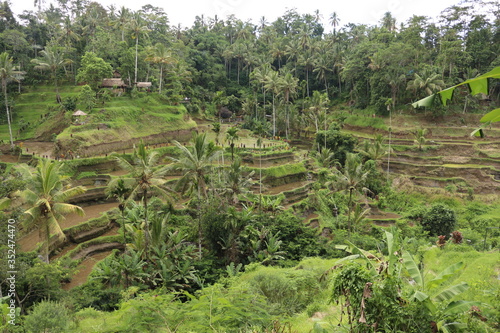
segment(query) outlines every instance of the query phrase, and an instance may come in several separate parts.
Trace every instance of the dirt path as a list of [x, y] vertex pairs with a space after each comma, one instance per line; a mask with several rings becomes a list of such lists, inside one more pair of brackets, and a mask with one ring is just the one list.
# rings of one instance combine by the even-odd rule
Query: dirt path
[[42, 156], [46, 156], [51, 159], [54, 158], [53, 153], [54, 143], [52, 142], [29, 141], [28, 141], [25, 141], [18, 144], [20, 145], [22, 144], [23, 153], [27, 154], [31, 154], [34, 152], [36, 156], [37, 155]]
[[112, 251], [105, 251], [107, 252], [102, 252], [91, 256], [87, 258], [80, 263], [77, 268], [77, 272], [73, 276], [70, 282], [62, 286], [64, 290], [69, 290], [82, 284], [86, 282], [89, 275], [96, 264], [100, 261], [107, 257]]

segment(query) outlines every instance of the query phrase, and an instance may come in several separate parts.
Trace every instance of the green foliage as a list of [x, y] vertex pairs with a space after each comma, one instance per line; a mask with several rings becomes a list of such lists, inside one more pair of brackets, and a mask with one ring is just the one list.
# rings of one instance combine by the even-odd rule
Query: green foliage
[[436, 236], [443, 235], [448, 236], [452, 232], [456, 225], [457, 221], [455, 211], [442, 204], [439, 203], [435, 204], [423, 215], [421, 223], [425, 231], [428, 231], [430, 236]]
[[86, 52], [81, 59], [81, 66], [78, 72], [77, 79], [79, 82], [83, 82], [87, 83], [92, 90], [96, 91], [101, 82], [103, 78], [108, 78], [112, 77], [113, 70], [110, 64], [106, 62], [101, 58], [92, 52]]
[[70, 291], [71, 299], [73, 301], [73, 305], [76, 311], [87, 308], [92, 308], [101, 311], [113, 311], [117, 309], [122, 297], [121, 294], [121, 289], [117, 286], [110, 287], [104, 285], [95, 279], [91, 279], [91, 280], [81, 285], [74, 288]]
[[269, 305], [269, 310], [271, 314], [278, 315], [292, 315], [306, 309], [306, 307], [314, 301], [319, 292], [319, 284], [316, 276], [312, 271], [301, 269], [292, 269], [280, 270], [262, 267], [246, 277], [246, 281], [254, 292], [265, 297], [266, 301]]
[[356, 115], [350, 115], [345, 119], [345, 123], [351, 125], [351, 126], [368, 127], [375, 129], [386, 131], [388, 130], [387, 126], [385, 123], [384, 119], [376, 117], [377, 118], [365, 115], [363, 116]]
[[357, 141], [352, 135], [341, 132], [340, 129], [332, 125], [328, 131], [319, 131], [316, 136], [316, 144], [321, 148], [324, 144], [326, 135], [326, 147], [331, 150], [334, 154], [333, 158], [339, 162], [342, 166], [345, 162], [346, 154], [354, 151]]
[[30, 314], [25, 319], [24, 325], [27, 331], [35, 333], [42, 332], [67, 332], [70, 322], [69, 312], [66, 308], [64, 304], [51, 301], [42, 301], [34, 306]]

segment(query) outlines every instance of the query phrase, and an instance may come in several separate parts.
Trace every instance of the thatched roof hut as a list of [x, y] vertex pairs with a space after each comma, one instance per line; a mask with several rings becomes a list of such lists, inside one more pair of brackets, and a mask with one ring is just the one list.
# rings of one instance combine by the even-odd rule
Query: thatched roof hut
[[111, 88], [115, 87], [119, 88], [123, 88], [127, 87], [127, 86], [121, 78], [104, 78], [102, 82], [101, 87], [106, 88]]
[[136, 82], [135, 84], [137, 88], [146, 88], [146, 89], [151, 87], [152, 85], [152, 83], [150, 82]]

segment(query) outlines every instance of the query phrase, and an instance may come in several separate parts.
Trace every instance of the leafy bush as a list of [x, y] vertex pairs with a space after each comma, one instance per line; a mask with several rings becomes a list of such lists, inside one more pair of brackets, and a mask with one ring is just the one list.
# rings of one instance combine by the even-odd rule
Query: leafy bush
[[326, 148], [329, 148], [334, 154], [333, 158], [339, 161], [343, 165], [344, 165], [347, 153], [353, 152], [355, 147], [357, 143], [357, 139], [349, 134], [342, 133], [338, 127], [333, 126], [327, 131], [319, 131], [316, 136], [316, 144], [320, 147], [324, 147], [325, 143], [325, 135], [326, 137]]
[[421, 224], [425, 231], [428, 231], [430, 236], [449, 235], [455, 227], [457, 220], [456, 216], [455, 211], [442, 204], [438, 203], [433, 205], [429, 210], [423, 217]]
[[319, 292], [319, 283], [316, 274], [308, 270], [300, 269], [282, 269], [266, 268], [262, 267], [253, 274], [248, 282], [257, 294], [263, 295], [266, 299], [270, 306], [270, 312], [275, 315], [282, 314], [291, 315], [302, 311], [306, 309], [308, 305], [312, 303]]
[[32, 311], [25, 319], [25, 327], [28, 332], [38, 333], [39, 332], [66, 332], [70, 322], [68, 311], [64, 305], [60, 303], [51, 301], [42, 301], [34, 306]]

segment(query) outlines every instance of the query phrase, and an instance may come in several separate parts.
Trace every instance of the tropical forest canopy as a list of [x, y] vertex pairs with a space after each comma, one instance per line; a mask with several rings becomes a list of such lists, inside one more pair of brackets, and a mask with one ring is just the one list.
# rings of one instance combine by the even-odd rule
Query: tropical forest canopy
[[[345, 22], [335, 12], [327, 13], [331, 27], [326, 27], [319, 23], [319, 13], [305, 14], [290, 9], [272, 23], [262, 17], [259, 23], [244, 22], [235, 17], [197, 17], [190, 28], [169, 26], [168, 10], [145, 4], [139, 11], [113, 7], [105, 8], [97, 2], [81, 1], [61, 1], [44, 9], [39, 7], [38, 11], [25, 11], [15, 18], [7, 2], [3, 2], [0, 21], [1, 49], [12, 57], [12, 64], [20, 73], [22, 85], [70, 83], [95, 83], [95, 89], [105, 73], [92, 79], [80, 74], [87, 53], [92, 52], [107, 63], [128, 83], [151, 81], [153, 89], [177, 101], [189, 96], [193, 108], [203, 110], [211, 101], [237, 112], [262, 117], [271, 111], [254, 107], [275, 95], [286, 104], [312, 97], [314, 91], [326, 92], [330, 99], [349, 103], [358, 108], [373, 108], [374, 113], [386, 113], [388, 104], [394, 107], [406, 105], [450, 85], [454, 85], [500, 65], [500, 21], [498, 3], [479, 0], [465, 2], [445, 9], [439, 17], [414, 16], [405, 22], [398, 22], [388, 11], [375, 26]], [[300, 122], [278, 120], [277, 131], [284, 133], [290, 127], [297, 127]], [[498, 98], [498, 83], [491, 87], [492, 98]], [[292, 115], [301, 114], [297, 105], [289, 111]], [[463, 97], [455, 100], [453, 105], [463, 106]], [[15, 91], [18, 85], [12, 79], [9, 89]]]

